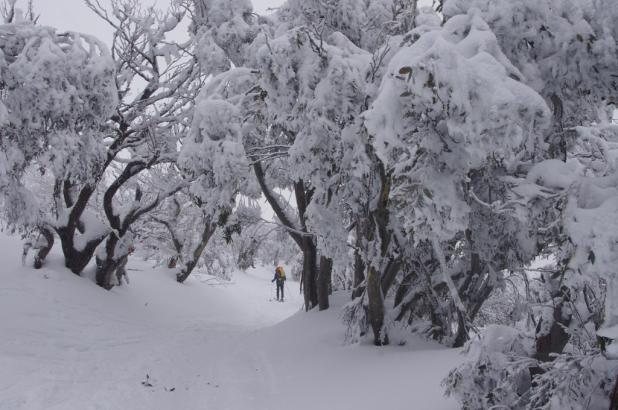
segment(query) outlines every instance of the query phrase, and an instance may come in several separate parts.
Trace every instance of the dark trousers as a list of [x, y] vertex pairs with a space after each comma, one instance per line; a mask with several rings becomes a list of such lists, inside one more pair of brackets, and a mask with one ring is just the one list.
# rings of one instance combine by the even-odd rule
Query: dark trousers
[[281, 282], [277, 281], [276, 284], [277, 301], [278, 299], [279, 301], [279, 292], [281, 292], [281, 300], [285, 299], [284, 298], [284, 283], [282, 280]]

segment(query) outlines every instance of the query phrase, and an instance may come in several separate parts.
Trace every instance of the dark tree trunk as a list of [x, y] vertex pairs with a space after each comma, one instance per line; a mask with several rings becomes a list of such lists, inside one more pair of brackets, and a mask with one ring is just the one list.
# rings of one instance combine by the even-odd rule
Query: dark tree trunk
[[371, 325], [374, 337], [374, 343], [376, 346], [380, 346], [389, 344], [388, 334], [384, 330], [384, 318], [385, 312], [383, 295], [381, 285], [380, 275], [374, 267], [370, 266], [367, 273], [367, 284], [368, 306], [368, 318]]
[[[377, 199], [375, 208], [369, 214], [366, 222], [363, 226], [363, 237], [369, 244], [379, 239], [381, 260], [385, 261], [392, 253], [391, 244], [393, 237], [392, 232], [389, 227], [389, 212], [388, 207], [391, 183], [390, 176], [386, 171], [384, 165], [376, 156], [377, 167], [376, 172], [379, 178], [380, 190]], [[385, 345], [390, 342], [384, 326], [385, 311], [383, 285], [382, 281], [387, 275], [390, 263], [386, 263], [385, 272], [379, 270], [372, 264], [368, 265], [366, 281], [368, 304], [368, 318], [374, 334], [374, 345]], [[367, 147], [369, 154], [375, 156], [371, 147]], [[392, 267], [399, 269], [396, 265]]]
[[190, 275], [198, 263], [200, 258], [210, 239], [214, 233], [216, 229], [216, 225], [212, 224], [209, 220], [206, 221], [204, 229], [201, 236], [200, 241], [195, 248], [191, 256], [191, 259], [185, 262], [181, 270], [177, 274], [177, 281], [180, 283], [184, 282]]
[[177, 223], [181, 212], [181, 208], [180, 204], [176, 198], [173, 198], [173, 202], [175, 206], [175, 212], [174, 210], [173, 220], [170, 222], [163, 219], [158, 218], [155, 216], [150, 216], [150, 219], [164, 226], [167, 230], [170, 235], [170, 238], [174, 247], [176, 254], [168, 259], [167, 265], [168, 269], [172, 269], [176, 268], [178, 261], [181, 260], [181, 256], [183, 252], [183, 245], [179, 239], [177, 234], [174, 228]]
[[96, 283], [100, 286], [109, 291], [114, 285], [113, 280], [115, 271], [120, 264], [122, 259], [127, 254], [116, 255], [116, 246], [120, 240], [115, 233], [111, 233], [108, 237], [105, 246], [105, 259], [96, 258], [97, 271], [96, 272]]
[[[294, 190], [298, 213], [298, 217], [303, 234], [301, 247], [303, 254], [303, 289], [305, 304], [305, 308], [307, 311], [319, 305], [318, 294], [319, 290], [318, 277], [319, 276], [317, 262], [317, 248], [313, 236], [308, 233], [306, 222], [306, 211], [313, 195], [313, 190], [307, 189], [303, 181], [299, 179], [294, 186]], [[321, 305], [328, 307], [328, 291], [321, 295], [325, 299]]]
[[469, 340], [469, 331], [465, 316], [462, 312], [458, 311], [457, 314], [457, 319], [458, 323], [457, 332], [455, 338], [453, 342], [453, 347], [456, 348], [463, 347], [465, 343]]
[[322, 256], [321, 256], [320, 260], [320, 264], [318, 276], [317, 281], [318, 284], [317, 289], [317, 294], [319, 310], [325, 310], [329, 308], [329, 299], [332, 269], [333, 264], [332, 259]]
[[303, 254], [303, 266], [302, 277], [303, 293], [305, 305], [305, 310], [308, 311], [318, 305], [317, 278], [317, 251], [315, 245], [311, 237], [303, 237], [303, 246], [302, 250]]
[[561, 98], [555, 94], [551, 94], [550, 98], [553, 108], [553, 132], [549, 137], [549, 153], [552, 158], [556, 158], [566, 162], [567, 158], [567, 140], [565, 128], [563, 122], [563, 104]]
[[[553, 360], [555, 354], [560, 354], [570, 339], [570, 335], [563, 329], [567, 328], [571, 321], [571, 316], [566, 317], [562, 317], [563, 307], [564, 303], [560, 303], [554, 310], [553, 321], [548, 333], [544, 334], [538, 334], [542, 324], [542, 319], [538, 322], [537, 330], [535, 358], [541, 362], [548, 362]], [[529, 372], [531, 377], [541, 374], [545, 371], [540, 365], [530, 367]], [[609, 407], [612, 409], [615, 407]]]
[[489, 278], [486, 271], [488, 267], [483, 261], [475, 248], [471, 229], [467, 229], [465, 233], [466, 240], [469, 248], [470, 261], [469, 270], [466, 272], [461, 284], [458, 288], [459, 295], [466, 309], [466, 312], [457, 311], [457, 331], [453, 343], [453, 347], [462, 347], [469, 339], [469, 333], [470, 325], [493, 290], [493, 284]]
[[63, 227], [56, 230], [59, 237], [65, 260], [65, 266], [75, 274], [79, 275], [93, 258], [96, 249], [105, 238], [105, 236], [98, 237], [86, 243], [83, 249], [79, 250], [76, 249], [74, 243], [74, 231], [67, 227]]
[[84, 245], [83, 248], [77, 249], [75, 245], [75, 236], [77, 232], [84, 233], [84, 226], [81, 220], [82, 215], [94, 191], [94, 185], [84, 185], [77, 195], [77, 198], [73, 198], [75, 187], [70, 181], [56, 181], [56, 185], [54, 191], [54, 197], [57, 207], [62, 207], [61, 202], [68, 209], [70, 209], [66, 224], [55, 228], [60, 241], [65, 260], [65, 266], [78, 276], [93, 258], [95, 250], [98, 246], [106, 237], [107, 233], [101, 235], [93, 238]]
[[41, 226], [39, 229], [40, 233], [45, 241], [45, 244], [43, 244], [38, 248], [36, 253], [34, 257], [34, 268], [38, 269], [42, 268], [45, 260], [52, 248], [54, 244], [54, 232], [49, 228], [45, 226]]
[[418, 296], [409, 301], [404, 304], [404, 299], [408, 294], [410, 290], [413, 279], [416, 275], [413, 273], [404, 277], [401, 283], [397, 288], [395, 295], [394, 302], [394, 308], [400, 307], [399, 313], [396, 318], [397, 321], [401, 321], [404, 317], [407, 312], [412, 308], [412, 304], [417, 300], [418, 300]]
[[618, 410], [618, 378], [617, 376], [610, 398], [610, 403], [609, 410]]
[[391, 259], [387, 264], [387, 265], [382, 276], [381, 283], [383, 294], [387, 294], [393, 284], [396, 277], [399, 272], [401, 267], [401, 261]]
[[480, 289], [476, 293], [474, 297], [470, 300], [469, 317], [470, 321], [474, 321], [484, 303], [489, 297], [494, 288], [494, 287], [488, 277], [484, 282]]
[[[309, 310], [319, 305], [318, 296], [318, 287], [321, 286], [317, 283], [319, 275], [317, 271], [317, 250], [313, 237], [308, 231], [305, 222], [305, 213], [308, 205], [312, 198], [313, 190], [307, 188], [302, 180], [297, 181], [294, 185], [294, 190], [297, 207], [299, 226], [297, 226], [293, 223], [276, 197], [267, 185], [264, 171], [260, 163], [257, 161], [254, 165], [255, 174], [263, 194], [279, 220], [287, 229], [290, 236], [296, 243], [300, 249], [303, 255], [303, 267], [301, 279], [301, 290], [303, 293], [305, 304], [305, 309]], [[322, 301], [322, 306], [328, 306], [328, 291], [323, 294], [326, 299]]]
[[55, 228], [60, 240], [62, 249], [65, 259], [65, 266], [74, 273], [79, 275], [91, 260], [97, 247], [105, 240], [107, 233], [91, 239], [79, 250], [75, 248], [74, 239], [76, 230], [83, 234], [85, 228], [81, 218], [98, 184], [105, 174], [107, 169], [120, 150], [120, 146], [128, 134], [115, 140], [108, 149], [106, 159], [96, 174], [92, 176], [91, 182], [84, 184], [79, 191], [75, 183], [71, 181], [70, 174], [65, 180], [59, 179], [55, 180], [53, 196], [56, 207], [56, 217], [59, 217], [59, 210], [63, 208], [70, 210], [66, 224]]
[[[121, 218], [121, 215], [115, 213], [113, 203], [114, 197], [121, 187], [133, 177], [155, 164], [156, 160], [155, 157], [148, 162], [136, 161], [128, 163], [123, 170], [110, 185], [103, 196], [103, 208], [109, 224], [113, 231], [108, 236], [105, 246], [105, 259], [96, 258], [97, 266], [96, 281], [98, 285], [108, 290], [114, 286], [112, 279], [123, 258], [127, 255], [128, 249], [124, 249], [120, 254], [115, 253], [117, 245], [127, 234], [132, 224], [136, 222], [139, 218], [151, 211], [159, 205], [162, 200], [177, 193], [181, 189], [180, 185], [173, 190], [169, 191], [164, 195], [158, 194], [155, 199], [141, 206], [135, 206]], [[138, 205], [142, 203], [142, 193], [138, 186], [135, 191], [134, 203]]]
[[363, 294], [364, 288], [362, 285], [365, 279], [364, 272], [366, 268], [361, 253], [361, 247], [363, 243], [363, 238], [362, 225], [360, 219], [356, 225], [356, 248], [354, 254], [354, 269], [353, 286], [352, 299], [359, 297]]
[[[553, 360], [552, 355], [561, 353], [568, 342], [571, 336], [564, 330], [567, 329], [572, 319], [570, 314], [565, 314], [564, 309], [564, 301], [558, 304], [554, 309], [553, 318], [553, 322], [549, 331], [545, 334], [537, 335], [536, 342], [536, 352], [535, 357], [542, 362], [547, 362]], [[537, 327], [537, 332], [539, 332], [542, 326], [541, 320]]]

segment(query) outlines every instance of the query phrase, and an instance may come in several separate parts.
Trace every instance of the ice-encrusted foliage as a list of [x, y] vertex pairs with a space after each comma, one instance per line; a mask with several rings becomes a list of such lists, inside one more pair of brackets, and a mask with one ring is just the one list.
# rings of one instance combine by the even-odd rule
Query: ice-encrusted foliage
[[249, 70], [238, 68], [221, 74], [211, 79], [198, 96], [189, 137], [184, 140], [179, 159], [179, 165], [194, 178], [189, 191], [200, 199], [203, 210], [215, 219], [221, 210], [229, 210], [233, 208], [236, 195], [242, 191], [248, 194], [248, 163], [242, 143], [240, 104], [253, 77]]
[[615, 22], [618, 15], [618, 5], [612, 0], [551, 0], [540, 2], [532, 0], [447, 0], [444, 7], [444, 13], [447, 18], [476, 9], [492, 28], [504, 53], [523, 75], [521, 79], [543, 96], [554, 111], [555, 120], [553, 126], [554, 132], [546, 138], [555, 154], [566, 158], [566, 147], [572, 143], [573, 134], [565, 128], [580, 125], [585, 121], [594, 121], [603, 105], [615, 98], [618, 82], [614, 74], [618, 69], [615, 56], [617, 52]]
[[367, 129], [375, 137], [379, 155], [394, 172], [395, 184], [393, 196], [403, 209], [418, 203], [405, 218], [405, 229], [414, 231], [419, 239], [435, 235], [442, 240], [451, 238], [453, 234], [466, 228], [469, 210], [461, 186], [470, 171], [486, 167], [490, 158], [509, 169], [520, 160], [531, 157], [542, 142], [542, 130], [549, 125], [549, 112], [541, 97], [524, 84], [512, 78], [521, 74], [501, 52], [494, 34], [477, 12], [452, 17], [443, 27], [419, 28], [417, 38], [394, 56], [389, 65], [389, 70], [371, 110], [365, 114]]
[[[373, 144], [391, 179], [389, 190], [391, 226], [400, 233], [396, 236], [404, 264], [410, 267], [403, 279], [406, 283], [395, 297], [394, 316], [400, 319], [410, 311], [410, 318], [431, 319], [436, 337], [459, 345], [467, 332], [463, 330], [473, 320], [484, 300], [501, 279], [500, 271], [510, 265], [526, 262], [533, 257], [534, 241], [517, 220], [495, 206], [509, 193], [501, 178], [516, 171], [522, 163], [533, 160], [543, 149], [543, 135], [550, 125], [551, 115], [543, 99], [532, 89], [517, 79], [522, 75], [503, 54], [491, 29], [476, 11], [450, 18], [442, 27], [431, 18], [408, 34], [390, 61], [376, 98], [364, 116], [366, 129], [374, 139]], [[453, 324], [458, 322], [456, 334], [452, 334]]]
[[[347, 340], [361, 343], [368, 334], [378, 346], [398, 341], [404, 328], [451, 346], [466, 346], [467, 360], [446, 378], [447, 392], [468, 408], [574, 409], [618, 407], [618, 276], [618, 130], [610, 119], [617, 92], [617, 3], [612, 0], [444, 0], [420, 11], [417, 0], [289, 0], [268, 17], [254, 14], [249, 0], [173, 0], [169, 12], [139, 8], [140, 0], [117, 0], [107, 12], [99, 2], [86, 1], [92, 10], [114, 27], [112, 60], [92, 38], [22, 23], [0, 25], [0, 187], [4, 217], [21, 224], [35, 224], [46, 237], [60, 236], [68, 268], [81, 273], [97, 248], [97, 282], [109, 290], [113, 271], [126, 260], [132, 240], [148, 248], [148, 255], [173, 268], [180, 283], [197, 267], [225, 276], [235, 267], [246, 269], [256, 262], [291, 263], [301, 279], [305, 309], [327, 309], [332, 288], [353, 291], [341, 317], [348, 325]], [[188, 16], [192, 19], [186, 42], [170, 40]], [[263, 195], [276, 216], [266, 221], [256, 200]], [[46, 213], [52, 222], [40, 229]]]
[[553, 362], [541, 365], [542, 373], [534, 379], [535, 387], [531, 393], [530, 402], [526, 408], [530, 409], [553, 410], [571, 410], [604, 409], [609, 408], [612, 390], [616, 375], [616, 368], [615, 364], [596, 352], [591, 354], [563, 354], [557, 357]]
[[230, 62], [239, 67], [243, 64], [247, 48], [257, 36], [258, 30], [253, 12], [251, 0], [194, 0], [196, 15], [194, 25], [197, 32], [198, 44], [198, 55], [204, 67], [214, 73], [222, 72], [231, 67]]
[[487, 328], [479, 340], [469, 345], [465, 353], [468, 361], [450, 373], [444, 382], [446, 394], [456, 396], [465, 410], [498, 408], [560, 410], [608, 409], [610, 396], [615, 370], [613, 363], [599, 354], [563, 354], [551, 362], [539, 364], [532, 356], [534, 341], [533, 335], [522, 333], [511, 327], [493, 325]]
[[416, 0], [380, 0], [368, 1], [346, 0], [289, 0], [281, 8], [277, 14], [277, 18], [281, 23], [281, 28], [288, 29], [296, 27], [307, 27], [315, 33], [322, 33], [325, 37], [337, 31], [359, 47], [372, 52], [381, 46], [388, 36], [405, 33], [411, 29], [416, 15]]
[[564, 204], [560, 220], [555, 222], [562, 226], [569, 241], [571, 251], [568, 255], [567, 269], [562, 284], [570, 287], [573, 301], [573, 308], [579, 310], [577, 314], [582, 320], [580, 327], [591, 321], [597, 331], [599, 327], [610, 328], [618, 324], [615, 305], [617, 279], [615, 269], [618, 258], [616, 244], [618, 243], [616, 214], [618, 210], [618, 129], [615, 125], [601, 124], [594, 126], [576, 128], [576, 147], [572, 157], [566, 163], [555, 160], [542, 161], [530, 170], [526, 180], [515, 187], [514, 192], [529, 201], [535, 198], [544, 198], [546, 202]]
[[25, 24], [4, 25], [0, 30], [2, 37], [2, 71], [4, 87], [7, 93], [3, 101], [9, 113], [8, 119], [16, 126], [34, 130], [65, 129], [79, 130], [97, 125], [112, 112], [116, 99], [115, 87], [111, 77], [113, 73], [113, 66], [107, 48], [97, 40], [87, 35], [69, 32], [60, 34], [49, 28], [32, 26]]
[[4, 158], [0, 171], [0, 188], [7, 202], [3, 209], [12, 211], [8, 220], [17, 225], [37, 223], [43, 207], [48, 207], [51, 203], [41, 203], [25, 186], [24, 173], [30, 167], [37, 167], [35, 172], [51, 174], [53, 178], [64, 178], [76, 181], [88, 181], [100, 168], [106, 150], [97, 134], [115, 107], [117, 102], [113, 63], [105, 46], [93, 37], [76, 33], [57, 33], [53, 29], [26, 23], [0, 25], [0, 76], [2, 84], [0, 139], [0, 149]]
[[345, 256], [345, 244], [347, 233], [338, 216], [328, 207], [337, 200], [334, 191], [342, 184], [340, 167], [343, 154], [342, 133], [354, 123], [362, 108], [365, 96], [364, 83], [369, 69], [370, 53], [358, 48], [340, 33], [334, 33], [326, 38], [319, 38], [305, 30], [293, 30], [271, 41], [258, 52], [258, 66], [263, 74], [261, 86], [265, 93], [264, 101], [268, 115], [267, 122], [282, 130], [289, 146], [290, 177], [294, 180], [302, 180], [314, 190], [313, 199], [308, 209], [308, 222], [310, 229], [322, 233], [317, 236], [319, 250], [330, 256]]
[[480, 409], [487, 409], [497, 406], [506, 406], [513, 409], [518, 408], [521, 397], [530, 387], [529, 369], [535, 362], [529, 357], [533, 349], [533, 338], [529, 335], [524, 335], [512, 328], [504, 326], [493, 325], [486, 328], [479, 341], [469, 345], [466, 352], [466, 357], [470, 360], [450, 373], [444, 383], [447, 395], [457, 395], [465, 410]]
[[596, 103], [609, 92], [615, 91], [616, 81], [610, 74], [615, 68], [616, 41], [612, 20], [616, 16], [617, 8], [614, 2], [591, 0], [552, 0], [541, 2], [530, 0], [449, 0], [445, 3], [444, 12], [448, 18], [476, 9], [492, 28], [504, 53], [521, 71], [526, 81], [536, 90], [546, 97], [556, 94], [561, 97], [570, 108], [569, 115], [576, 115], [577, 108], [583, 103], [587, 106]]
[[[551, 241], [559, 246], [551, 251], [558, 260], [555, 270], [542, 270], [540, 274], [528, 273], [538, 292], [529, 300], [532, 317], [536, 319], [535, 348], [527, 357], [527, 388], [513, 397], [496, 397], [487, 384], [512, 383], [507, 373], [486, 373], [478, 358], [470, 357], [471, 361], [452, 372], [447, 381], [448, 393], [456, 396], [469, 408], [487, 408], [493, 405], [506, 405], [512, 408], [531, 409], [603, 409], [609, 406], [617, 372], [615, 341], [616, 337], [616, 276], [617, 250], [616, 221], [618, 193], [617, 165], [618, 139], [615, 125], [601, 123], [593, 126], [580, 126], [575, 129], [574, 146], [566, 162], [554, 159], [540, 161], [528, 170], [526, 177], [520, 180], [510, 178], [513, 206], [519, 218], [526, 219], [535, 229], [551, 234]], [[540, 209], [552, 209], [550, 221], [533, 217]], [[520, 360], [522, 356], [509, 352], [503, 352], [508, 358]], [[483, 380], [480, 384], [468, 385], [462, 380]], [[486, 347], [487, 343], [472, 342], [476, 349]], [[480, 397], [493, 399], [481, 404], [474, 402]], [[518, 323], [517, 328], [524, 329], [523, 323]], [[537, 224], [544, 220], [543, 226]]]

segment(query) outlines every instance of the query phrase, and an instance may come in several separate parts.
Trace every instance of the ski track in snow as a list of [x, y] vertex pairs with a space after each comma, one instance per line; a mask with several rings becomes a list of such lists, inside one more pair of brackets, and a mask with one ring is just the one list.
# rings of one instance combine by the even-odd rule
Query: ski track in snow
[[182, 285], [176, 284], [168, 270], [151, 268], [147, 263], [134, 258], [129, 263], [131, 284], [108, 291], [98, 288], [90, 280], [77, 277], [64, 269], [60, 255], [52, 254], [45, 268], [37, 271], [19, 264], [20, 244], [17, 239], [0, 236], [0, 410], [110, 410], [115, 409], [246, 410], [314, 409], [358, 410], [374, 408], [405, 409], [457, 409], [456, 403], [442, 397], [440, 381], [461, 358], [456, 350], [448, 350], [421, 340], [403, 347], [376, 348], [367, 344], [343, 346], [344, 328], [338, 317], [339, 308], [346, 300], [345, 295], [336, 295], [331, 311], [294, 314], [303, 306], [296, 282], [288, 282], [285, 303], [271, 303], [271, 269], [259, 269], [246, 273], [236, 273], [231, 285], [214, 285], [205, 276], [195, 275]]

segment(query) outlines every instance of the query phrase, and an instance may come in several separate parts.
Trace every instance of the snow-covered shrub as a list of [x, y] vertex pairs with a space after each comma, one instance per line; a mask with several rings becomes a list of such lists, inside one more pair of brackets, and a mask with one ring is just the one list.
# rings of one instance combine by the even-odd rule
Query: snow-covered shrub
[[599, 410], [608, 408], [610, 396], [617, 373], [615, 363], [597, 352], [582, 354], [565, 353], [558, 355], [550, 362], [541, 362], [534, 358], [534, 335], [520, 332], [515, 328], [500, 326], [488, 326], [478, 341], [473, 339], [467, 347], [466, 354], [467, 362], [451, 372], [443, 382], [447, 395], [456, 397], [465, 410], [506, 408], [511, 409], [542, 410]]
[[469, 343], [466, 352], [467, 362], [451, 372], [443, 383], [446, 388], [446, 394], [457, 398], [465, 410], [471, 410], [496, 408], [524, 409], [529, 399], [528, 395], [531, 384], [530, 368], [536, 365], [536, 361], [530, 358], [533, 352], [534, 337], [519, 332], [515, 329], [507, 326], [491, 325], [485, 329], [479, 339]]
[[526, 409], [553, 410], [603, 410], [610, 407], [610, 399], [618, 371], [614, 361], [609, 360], [598, 352], [590, 352], [586, 354], [575, 354], [567, 353], [557, 356], [552, 362], [541, 364], [542, 372], [535, 376]]
[[[494, 404], [525, 409], [602, 409], [608, 407], [618, 369], [614, 353], [615, 334], [612, 330], [616, 326], [615, 290], [618, 235], [618, 216], [617, 127], [601, 123], [593, 126], [578, 127], [572, 150], [566, 162], [551, 159], [539, 162], [529, 169], [524, 179], [510, 179], [515, 210], [519, 218], [528, 219], [534, 227], [535, 219], [530, 215], [537, 209], [549, 208], [555, 210], [549, 228], [537, 227], [547, 233], [554, 264], [538, 273], [528, 272], [533, 298], [527, 301], [529, 312], [536, 324], [533, 350], [527, 357], [534, 362], [529, 364], [530, 382], [527, 392], [495, 402], [476, 402], [477, 408], [487, 408]], [[504, 374], [488, 374], [477, 372], [478, 357], [471, 357], [472, 361], [463, 365], [453, 372], [447, 381], [449, 392], [459, 398], [463, 404], [473, 408], [475, 394], [467, 393], [470, 388], [458, 383], [457, 375], [473, 375], [492, 385], [508, 379]], [[528, 334], [523, 322], [515, 324], [522, 334]], [[477, 397], [487, 397], [488, 392], [482, 389], [476, 392]], [[494, 357], [496, 367], [502, 366], [503, 358]]]

